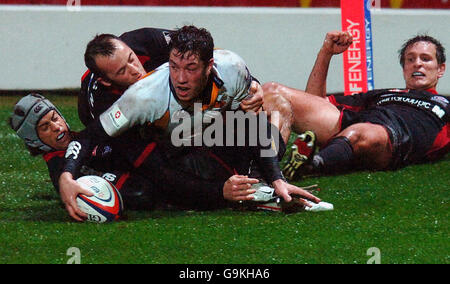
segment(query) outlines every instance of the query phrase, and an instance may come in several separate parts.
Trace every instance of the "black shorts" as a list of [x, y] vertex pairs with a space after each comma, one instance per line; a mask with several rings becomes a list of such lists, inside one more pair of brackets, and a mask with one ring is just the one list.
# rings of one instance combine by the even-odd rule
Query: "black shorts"
[[432, 146], [435, 139], [440, 130], [440, 126], [436, 124], [435, 120], [427, 113], [413, 109], [399, 106], [391, 106], [387, 107], [377, 107], [367, 110], [356, 112], [350, 110], [344, 109], [342, 113], [341, 126], [342, 130], [353, 124], [367, 122], [383, 126], [387, 130], [392, 147], [392, 159], [389, 166], [390, 169], [396, 169], [411, 164], [425, 161], [427, 153]]

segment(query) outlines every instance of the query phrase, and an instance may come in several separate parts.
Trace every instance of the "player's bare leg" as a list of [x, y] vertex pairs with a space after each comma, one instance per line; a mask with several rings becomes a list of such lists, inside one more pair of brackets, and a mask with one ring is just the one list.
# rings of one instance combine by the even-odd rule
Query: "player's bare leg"
[[[264, 103], [263, 105], [264, 109], [267, 113], [272, 124], [273, 124], [278, 128], [285, 143], [287, 144], [291, 133], [291, 126], [293, 123], [293, 114], [290, 102], [282, 95], [278, 93], [274, 92], [268, 92], [264, 91]], [[264, 84], [263, 89], [264, 90], [264, 86], [268, 87]]]
[[292, 130], [297, 133], [302, 133], [309, 130], [315, 132], [318, 146], [326, 145], [329, 140], [340, 130], [339, 125], [340, 111], [325, 98], [309, 94], [303, 91], [291, 88], [274, 82], [263, 84], [264, 96], [264, 109], [276, 110], [287, 109], [280, 112], [280, 120], [287, 125], [281, 125], [281, 129], [286, 133], [289, 131], [285, 129], [289, 123], [288, 129]]
[[350, 142], [353, 148], [353, 154], [358, 163], [366, 168], [377, 170], [387, 169], [392, 158], [392, 148], [388, 132], [383, 126], [369, 123], [359, 123], [350, 126], [337, 135], [340, 136], [345, 136]]

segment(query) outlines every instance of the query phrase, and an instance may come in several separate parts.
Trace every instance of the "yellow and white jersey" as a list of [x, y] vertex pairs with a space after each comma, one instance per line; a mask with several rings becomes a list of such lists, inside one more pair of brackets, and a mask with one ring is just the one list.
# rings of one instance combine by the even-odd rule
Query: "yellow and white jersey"
[[179, 124], [179, 117], [186, 117], [187, 113], [192, 120], [196, 120], [193, 115], [206, 115], [210, 112], [214, 113], [225, 110], [237, 110], [242, 100], [247, 97], [252, 78], [248, 69], [243, 59], [233, 52], [225, 50], [214, 50], [214, 63], [211, 82], [196, 103], [201, 103], [202, 111], [194, 112], [193, 104], [186, 105], [179, 101], [171, 87], [168, 63], [163, 64], [150, 74], [133, 85], [106, 111], [100, 117], [100, 121], [107, 134], [114, 137], [136, 125], [143, 125], [149, 123], [164, 129], [169, 133]]

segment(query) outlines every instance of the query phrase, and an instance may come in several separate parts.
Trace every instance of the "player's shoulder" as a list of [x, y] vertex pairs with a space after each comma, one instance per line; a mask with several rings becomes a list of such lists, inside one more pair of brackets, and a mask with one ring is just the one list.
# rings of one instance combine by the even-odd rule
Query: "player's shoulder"
[[143, 27], [145, 28], [141, 28], [129, 31], [122, 34], [118, 37], [122, 40], [126, 40], [132, 38], [140, 38], [144, 40], [147, 39], [147, 40], [152, 37], [158, 37], [170, 34], [170, 30], [156, 28], [148, 27]]
[[153, 70], [142, 77], [141, 79], [131, 86], [129, 88], [127, 91], [131, 90], [135, 92], [147, 91], [150, 88], [158, 90], [162, 88], [166, 85], [168, 85], [170, 72], [169, 71], [169, 67], [168, 63], [165, 63], [154, 70]]
[[441, 95], [435, 90], [437, 89], [428, 89], [426, 90], [411, 90], [409, 91], [410, 93], [423, 98], [426, 100], [440, 103], [446, 106], [449, 105], [449, 97], [443, 96], [445, 95]]
[[381, 89], [377, 89], [369, 90], [365, 92], [364, 92], [360, 94], [367, 95], [375, 95], [373, 96], [381, 95], [400, 94], [405, 94], [409, 93], [409, 91], [408, 89], [396, 88], [385, 88]]
[[437, 94], [431, 94], [430, 96], [430, 100], [436, 102], [438, 102], [446, 106], [450, 106], [450, 97], [445, 96]]
[[170, 75], [169, 70], [168, 63], [165, 63], [156, 69], [150, 72], [137, 82], [128, 88], [122, 96], [120, 100], [127, 100], [127, 103], [140, 105], [142, 106], [150, 104], [153, 105], [165, 104], [168, 99], [168, 94], [170, 93], [169, 76]]
[[214, 70], [218, 78], [222, 80], [226, 84], [237, 85], [241, 82], [245, 84], [250, 80], [251, 76], [246, 64], [244, 60], [237, 54], [231, 51], [222, 49], [215, 49], [214, 52]]
[[215, 49], [214, 52], [214, 59], [215, 65], [217, 68], [224, 69], [230, 68], [239, 69], [247, 69], [246, 64], [244, 60], [239, 55], [232, 51], [223, 49]]
[[161, 58], [162, 62], [156, 62], [160, 64], [152, 67], [155, 68], [163, 62], [167, 61], [166, 54], [168, 57], [168, 45], [170, 41], [170, 31], [161, 29], [151, 28], [141, 28], [141, 29], [130, 31], [123, 34], [119, 37], [122, 41], [126, 43], [137, 55], [147, 56], [151, 57], [150, 62], [157, 60]]

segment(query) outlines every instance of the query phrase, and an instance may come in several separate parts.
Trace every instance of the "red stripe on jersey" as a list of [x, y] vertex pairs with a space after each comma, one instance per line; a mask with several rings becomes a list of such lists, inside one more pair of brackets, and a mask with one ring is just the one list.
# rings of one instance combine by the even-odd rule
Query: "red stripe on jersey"
[[136, 169], [137, 168], [141, 165], [153, 151], [156, 146], [156, 144], [157, 143], [153, 142], [149, 144], [148, 144], [144, 150], [138, 158], [134, 163], [133, 165]]
[[338, 133], [333, 134], [336, 135], [340, 132], [343, 131], [342, 126], [342, 124], [344, 113], [342, 110], [340, 113], [339, 119], [339, 123], [338, 126], [339, 124], [339, 129]]
[[337, 106], [338, 102], [337, 104], [336, 99], [334, 95], [330, 95], [332, 96], [328, 96], [328, 99], [330, 103], [336, 106]]
[[433, 88], [428, 89], [426, 91], [430, 93], [438, 95], [437, 91]]
[[344, 109], [352, 110], [351, 111], [355, 112], [359, 112], [364, 109], [362, 106], [355, 106], [341, 105], [345, 108]]
[[86, 78], [89, 73], [90, 75], [90, 70], [88, 69], [83, 75], [81, 79], [81, 82], [83, 82], [85, 78]]
[[118, 190], [121, 190], [122, 187], [128, 178], [129, 178], [130, 174], [131, 173], [126, 173], [122, 175], [121, 176], [117, 182], [115, 186]]
[[436, 138], [433, 145], [429, 151], [427, 153], [427, 157], [431, 160], [438, 159], [450, 151], [450, 123], [447, 123], [442, 129], [436, 137]]
[[335, 95], [330, 95], [332, 96], [328, 96], [328, 99], [330, 103], [339, 108], [347, 109], [355, 112], [359, 112], [364, 109], [363, 108], [362, 106], [352, 106], [344, 104], [338, 102]]
[[43, 155], [44, 160], [47, 162], [55, 157], [64, 157], [65, 153], [65, 151], [56, 151], [54, 152], [50, 152]]

